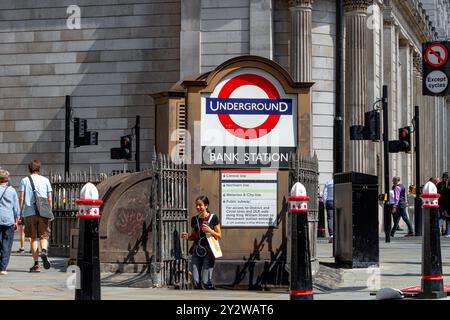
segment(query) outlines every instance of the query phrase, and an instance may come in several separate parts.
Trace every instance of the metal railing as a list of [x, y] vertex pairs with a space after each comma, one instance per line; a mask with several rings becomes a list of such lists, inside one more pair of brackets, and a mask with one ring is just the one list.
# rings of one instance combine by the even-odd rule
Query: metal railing
[[188, 284], [188, 245], [186, 241], [181, 241], [181, 232], [188, 231], [187, 190], [187, 166], [183, 164], [176, 164], [171, 161], [167, 155], [158, 155], [153, 164], [154, 179], [152, 181], [151, 204], [151, 208], [153, 215], [153, 228], [152, 232], [153, 240], [153, 252], [158, 268], [161, 272], [160, 277], [161, 284], [172, 286], [179, 288], [187, 288]]
[[66, 257], [70, 257], [71, 229], [78, 229], [78, 220], [76, 216], [78, 209], [75, 201], [79, 198], [81, 189], [88, 181], [96, 185], [101, 182], [107, 179], [107, 175], [103, 173], [81, 172], [76, 173], [72, 173], [65, 177], [64, 174], [56, 173], [50, 173], [48, 176], [52, 186], [53, 192], [53, 211], [55, 218], [51, 223], [51, 232], [49, 242], [49, 254], [53, 256]]
[[318, 216], [319, 203], [318, 202], [319, 180], [319, 173], [318, 160], [316, 154], [312, 157], [305, 157], [301, 155], [292, 154], [290, 158], [289, 191], [295, 183], [300, 182], [305, 186], [307, 194], [311, 199], [308, 203], [309, 212], [308, 214], [310, 247], [311, 255], [311, 259], [313, 263], [317, 262], [317, 252], [316, 248], [317, 238]]

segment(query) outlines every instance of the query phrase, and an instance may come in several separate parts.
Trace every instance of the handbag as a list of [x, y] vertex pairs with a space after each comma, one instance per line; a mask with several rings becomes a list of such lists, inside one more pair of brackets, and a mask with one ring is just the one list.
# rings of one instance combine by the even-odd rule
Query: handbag
[[44, 218], [46, 218], [50, 220], [50, 221], [54, 220], [54, 216], [48, 200], [47, 198], [43, 197], [41, 197], [37, 194], [33, 180], [30, 175], [28, 177], [29, 179], [32, 187], [33, 193], [35, 197], [35, 200], [34, 205], [35, 203], [36, 214]]
[[[209, 233], [207, 233], [205, 234], [211, 251], [215, 258], [219, 258], [222, 257], [222, 253], [220, 245], [218, 240], [213, 236]], [[212, 220], [213, 214], [211, 214], [208, 220], [208, 224]], [[202, 248], [206, 251], [206, 249], [206, 248], [202, 247]], [[198, 252], [196, 254], [200, 256]], [[205, 251], [205, 254], [203, 255], [206, 255], [206, 253]]]

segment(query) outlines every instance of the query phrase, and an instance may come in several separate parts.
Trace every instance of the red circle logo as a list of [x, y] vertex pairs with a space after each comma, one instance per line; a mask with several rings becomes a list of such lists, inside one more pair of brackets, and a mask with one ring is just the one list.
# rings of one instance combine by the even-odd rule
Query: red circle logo
[[[234, 122], [229, 114], [219, 114], [218, 117], [222, 125], [228, 132], [237, 137], [248, 140], [251, 139], [258, 139], [270, 133], [277, 125], [280, 119], [281, 115], [268, 115], [268, 117], [261, 125], [251, 128], [246, 128]], [[266, 79], [258, 75], [252, 74], [243, 74], [230, 79], [224, 86], [218, 94], [218, 98], [226, 99], [230, 97], [233, 92], [240, 87], [247, 85], [259, 87], [267, 94], [269, 99], [279, 99], [280, 95], [278, 91], [272, 83]]]

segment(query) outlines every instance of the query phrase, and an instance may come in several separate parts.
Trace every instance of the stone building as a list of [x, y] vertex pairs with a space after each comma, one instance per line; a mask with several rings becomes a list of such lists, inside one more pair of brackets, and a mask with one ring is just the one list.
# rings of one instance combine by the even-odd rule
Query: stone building
[[[109, 160], [109, 148], [118, 147], [120, 135], [131, 133], [136, 114], [142, 117], [142, 167], [149, 167], [155, 137], [154, 102], [148, 94], [166, 90], [180, 79], [212, 69], [230, 58], [242, 55], [257, 55], [272, 59], [291, 72], [294, 79], [300, 81], [313, 81], [312, 152], [316, 152], [320, 161], [321, 185], [332, 176], [333, 168], [333, 127], [335, 103], [336, 2], [330, 0], [127, 0], [3, 0], [0, 4], [0, 163], [17, 176], [25, 175], [28, 160], [38, 158], [53, 169], [62, 171], [64, 166], [64, 103], [66, 95], [72, 95], [73, 117], [87, 118], [89, 130], [99, 131], [99, 145], [71, 148], [71, 169], [106, 171], [123, 168], [123, 160]], [[397, 139], [397, 128], [411, 124], [414, 105], [419, 105], [422, 119], [422, 180], [439, 174], [448, 168], [447, 158], [450, 154], [447, 141], [448, 105], [444, 99], [421, 96], [421, 42], [448, 36], [450, 13], [449, 2], [445, 0], [371, 0], [344, 0], [345, 25], [345, 170], [355, 170], [379, 175], [382, 183], [382, 164], [381, 143], [348, 141], [348, 126], [362, 123], [364, 115], [382, 95], [382, 85], [389, 85], [390, 123], [390, 140]], [[412, 154], [393, 154], [391, 158], [391, 172], [402, 176], [405, 185], [414, 183], [414, 163]], [[72, 4], [80, 8], [80, 30], [70, 25], [74, 17]]]

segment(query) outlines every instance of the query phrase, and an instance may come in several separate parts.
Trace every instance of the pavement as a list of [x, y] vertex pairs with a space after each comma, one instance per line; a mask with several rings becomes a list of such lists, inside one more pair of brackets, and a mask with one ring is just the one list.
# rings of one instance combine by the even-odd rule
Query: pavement
[[[335, 268], [332, 253], [332, 245], [325, 240], [319, 240], [317, 246], [318, 258], [320, 262], [320, 269], [314, 281], [314, 300], [372, 300], [376, 298], [370, 294], [382, 288], [389, 287], [399, 289], [412, 286], [420, 286], [421, 272], [421, 237], [415, 237], [403, 238], [404, 232], [398, 232], [390, 243], [385, 243], [384, 238], [380, 237], [380, 268], [349, 269]], [[0, 276], [0, 300], [73, 300], [76, 292], [70, 288], [72, 273], [67, 272], [67, 258], [49, 258], [53, 266], [47, 270], [42, 268], [40, 273], [28, 273], [32, 263], [31, 253], [16, 253], [19, 241], [15, 240], [7, 276]], [[148, 280], [147, 275], [125, 273], [121, 274], [101, 273], [102, 284], [101, 290], [102, 300], [199, 300], [204, 299], [204, 290], [177, 290], [169, 288], [149, 288], [145, 284]], [[208, 299], [213, 300], [289, 300], [289, 294], [287, 288], [278, 288], [267, 291], [259, 291], [220, 289], [208, 292]], [[441, 237], [441, 242], [444, 282], [450, 285], [450, 238]]]

